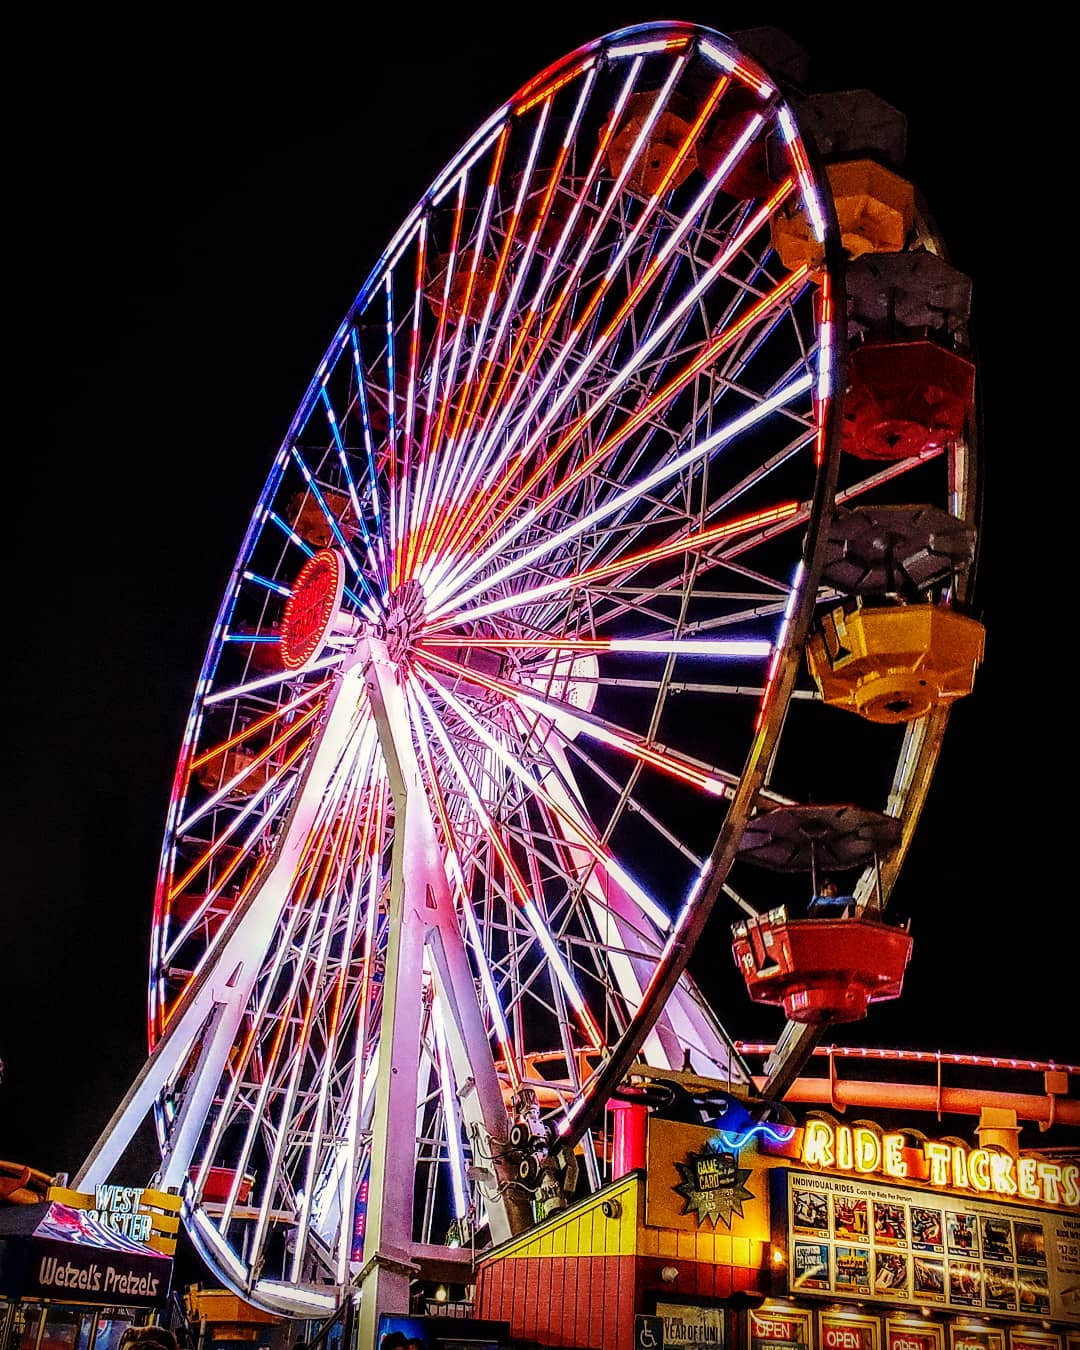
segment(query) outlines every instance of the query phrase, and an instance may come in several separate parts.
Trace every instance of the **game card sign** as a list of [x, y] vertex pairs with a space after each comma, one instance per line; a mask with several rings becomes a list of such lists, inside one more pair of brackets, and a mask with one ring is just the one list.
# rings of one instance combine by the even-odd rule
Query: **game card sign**
[[739, 1168], [737, 1155], [727, 1150], [715, 1148], [710, 1142], [701, 1151], [688, 1154], [685, 1162], [675, 1162], [682, 1181], [674, 1189], [684, 1200], [683, 1214], [695, 1213], [699, 1225], [707, 1221], [715, 1226], [717, 1219], [730, 1228], [733, 1215], [743, 1216], [743, 1200], [753, 1199], [753, 1195], [744, 1184], [751, 1174], [750, 1168]]

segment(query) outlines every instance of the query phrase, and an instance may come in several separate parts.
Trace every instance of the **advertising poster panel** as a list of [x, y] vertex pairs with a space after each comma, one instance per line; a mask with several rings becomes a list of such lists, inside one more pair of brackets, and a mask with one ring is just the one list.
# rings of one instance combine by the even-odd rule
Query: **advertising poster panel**
[[[1010, 1330], [1009, 1337], [1009, 1350], [1062, 1350], [1062, 1340], [1060, 1336], [1051, 1332], [1035, 1331], [1028, 1328]], [[1070, 1343], [1074, 1338], [1070, 1337]]]
[[724, 1345], [724, 1312], [722, 1308], [658, 1302], [655, 1310], [656, 1316], [662, 1320], [664, 1350], [713, 1350]]
[[915, 1304], [970, 1314], [982, 1312], [1080, 1323], [1080, 1216], [1068, 1211], [1042, 1209], [978, 1197], [927, 1192], [863, 1178], [777, 1169], [774, 1175], [774, 1240], [785, 1244], [788, 1256], [786, 1292], [796, 1295], [869, 1297], [882, 1303]]

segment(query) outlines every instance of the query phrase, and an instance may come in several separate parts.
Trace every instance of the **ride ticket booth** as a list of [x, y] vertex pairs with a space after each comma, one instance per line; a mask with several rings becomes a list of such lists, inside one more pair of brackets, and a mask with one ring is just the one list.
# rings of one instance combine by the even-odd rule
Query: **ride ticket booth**
[[478, 1260], [476, 1313], [509, 1321], [512, 1337], [544, 1346], [584, 1345], [597, 1350], [690, 1350], [726, 1346], [730, 1350], [1080, 1350], [1080, 1151], [1011, 1152], [1005, 1146], [929, 1138], [913, 1124], [908, 1130], [811, 1111], [796, 1123], [727, 1131], [649, 1115], [644, 1144], [625, 1175]]
[[[173, 1264], [172, 1255], [154, 1249], [146, 1239], [153, 1238], [153, 1223], [110, 1226], [110, 1216], [50, 1200], [39, 1204], [16, 1205], [0, 1210], [0, 1350], [115, 1350], [123, 1331], [133, 1323], [145, 1321], [166, 1304], [170, 1293]], [[140, 1238], [128, 1237], [118, 1228], [124, 1226], [140, 1234]]]

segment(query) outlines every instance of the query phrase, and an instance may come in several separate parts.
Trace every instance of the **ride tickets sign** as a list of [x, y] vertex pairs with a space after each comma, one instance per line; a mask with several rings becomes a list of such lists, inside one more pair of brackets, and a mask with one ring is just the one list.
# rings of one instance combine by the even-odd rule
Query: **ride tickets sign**
[[812, 1118], [802, 1130], [801, 1159], [805, 1166], [828, 1172], [881, 1175], [884, 1179], [924, 1182], [936, 1190], [948, 1189], [978, 1195], [1041, 1204], [1072, 1212], [1080, 1205], [1080, 1164], [1024, 1155], [1014, 1158], [1003, 1150], [982, 1147], [971, 1149], [959, 1142], [922, 1139], [918, 1148], [911, 1146], [905, 1133], [886, 1133], [870, 1125], [848, 1126]]

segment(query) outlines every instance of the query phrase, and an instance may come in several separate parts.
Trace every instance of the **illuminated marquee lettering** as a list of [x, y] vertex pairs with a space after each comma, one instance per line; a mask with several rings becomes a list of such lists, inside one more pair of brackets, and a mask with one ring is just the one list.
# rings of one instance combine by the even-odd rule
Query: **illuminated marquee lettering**
[[1015, 1175], [1015, 1160], [1008, 1154], [996, 1152], [991, 1152], [989, 1158], [991, 1173], [991, 1188], [996, 1194], [1013, 1195], [1017, 1194], [1017, 1183]]
[[991, 1187], [991, 1174], [989, 1160], [990, 1155], [988, 1150], [984, 1148], [979, 1148], [968, 1154], [968, 1171], [969, 1181], [972, 1189], [982, 1193], [988, 1192]]
[[1026, 1156], [1014, 1158], [1003, 1150], [981, 1147], [971, 1149], [957, 1143], [922, 1139], [921, 1150], [909, 1144], [903, 1133], [882, 1133], [867, 1125], [851, 1127], [814, 1118], [803, 1127], [801, 1158], [804, 1164], [815, 1169], [921, 1180], [933, 1187], [1020, 1198], [1053, 1206], [1074, 1208], [1080, 1200], [1080, 1164], [1061, 1164]]
[[811, 1120], [805, 1126], [803, 1141], [803, 1161], [809, 1166], [832, 1167], [835, 1158], [833, 1129], [823, 1121]]
[[1061, 1202], [1061, 1192], [1060, 1185], [1062, 1178], [1062, 1168], [1056, 1164], [1047, 1162], [1038, 1162], [1037, 1171], [1042, 1183], [1043, 1193], [1048, 1203], [1057, 1204]]
[[111, 1230], [139, 1242], [149, 1242], [152, 1231], [151, 1215], [139, 1212], [144, 1189], [105, 1184], [97, 1186], [94, 1196], [95, 1207], [87, 1211], [90, 1218], [98, 1221]]
[[908, 1175], [908, 1165], [903, 1155], [904, 1139], [903, 1134], [888, 1134], [883, 1137], [882, 1143], [883, 1149], [883, 1169], [887, 1175], [898, 1177], [904, 1177]]
[[940, 1188], [948, 1185], [950, 1178], [950, 1150], [947, 1145], [934, 1141], [927, 1141], [924, 1145], [924, 1153], [926, 1157], [929, 1169], [929, 1179], [932, 1186]]
[[855, 1152], [855, 1170], [861, 1172], [876, 1172], [880, 1170], [882, 1155], [881, 1141], [877, 1133], [866, 1127], [855, 1127], [853, 1133]]

